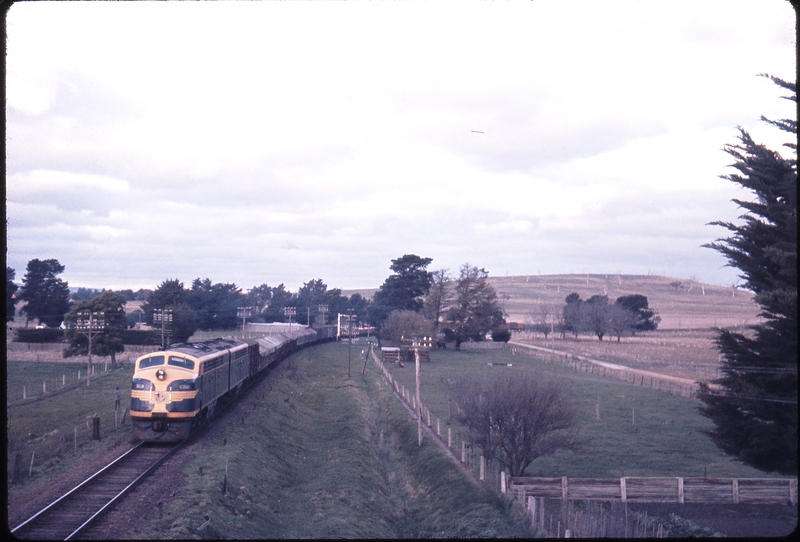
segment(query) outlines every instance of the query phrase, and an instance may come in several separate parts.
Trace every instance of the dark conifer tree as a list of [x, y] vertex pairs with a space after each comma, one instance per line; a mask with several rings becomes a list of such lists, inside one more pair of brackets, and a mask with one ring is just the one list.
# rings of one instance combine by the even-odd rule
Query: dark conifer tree
[[[797, 191], [796, 146], [795, 142], [784, 144], [794, 151], [794, 158], [785, 158], [778, 153], [754, 142], [748, 133], [740, 127], [739, 143], [723, 149], [736, 159], [732, 166], [739, 172], [722, 176], [753, 193], [753, 200], [732, 200], [745, 210], [741, 224], [716, 221], [711, 224], [725, 227], [732, 235], [707, 245], [725, 255], [730, 265], [740, 270], [744, 286], [755, 293], [756, 302], [760, 305], [763, 322], [752, 327], [749, 333], [737, 333], [721, 330], [716, 341], [723, 358], [722, 377], [710, 383], [701, 384], [701, 411], [714, 422], [715, 428], [710, 433], [715, 442], [726, 452], [759, 469], [797, 475], [797, 351]], [[762, 117], [763, 121], [793, 134], [796, 142], [797, 120], [785, 119], [774, 121]], [[796, 102], [796, 84], [770, 77], [779, 86], [791, 92], [786, 98]]]

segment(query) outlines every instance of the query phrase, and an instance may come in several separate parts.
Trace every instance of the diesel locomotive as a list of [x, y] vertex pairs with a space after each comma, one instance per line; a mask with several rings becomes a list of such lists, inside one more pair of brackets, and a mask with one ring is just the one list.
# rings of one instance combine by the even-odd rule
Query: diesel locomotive
[[167, 349], [146, 354], [136, 360], [132, 383], [130, 411], [134, 438], [145, 441], [174, 442], [182, 440], [214, 414], [216, 410], [229, 402], [257, 376], [269, 366], [283, 359], [300, 348], [326, 340], [335, 339], [335, 325], [317, 329], [303, 328], [271, 334], [257, 340], [242, 340], [231, 338], [219, 338], [193, 343], [171, 344]]

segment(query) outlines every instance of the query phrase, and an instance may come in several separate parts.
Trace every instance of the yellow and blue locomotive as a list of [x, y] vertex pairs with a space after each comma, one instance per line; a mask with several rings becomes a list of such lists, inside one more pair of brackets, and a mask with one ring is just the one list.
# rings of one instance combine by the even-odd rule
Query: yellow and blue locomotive
[[333, 330], [326, 327], [315, 331], [309, 328], [302, 328], [285, 332], [268, 334], [263, 338], [248, 341], [229, 338], [220, 338], [193, 343], [171, 344], [166, 350], [149, 353], [137, 359], [132, 380], [131, 411], [134, 438], [146, 441], [175, 442], [187, 438], [192, 431], [213, 415], [215, 411], [236, 396], [248, 382], [273, 363], [284, 358], [299, 348], [333, 337]]

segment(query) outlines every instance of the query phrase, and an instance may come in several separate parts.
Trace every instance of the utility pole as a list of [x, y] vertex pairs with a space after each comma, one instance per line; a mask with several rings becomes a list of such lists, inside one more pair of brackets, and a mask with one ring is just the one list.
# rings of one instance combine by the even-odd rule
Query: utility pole
[[154, 309], [153, 314], [153, 324], [160, 323], [161, 325], [161, 348], [165, 350], [166, 346], [165, 337], [171, 337], [171, 330], [173, 319], [173, 313], [172, 309]]
[[237, 318], [242, 318], [242, 337], [244, 340], [245, 334], [246, 318], [251, 316], [251, 312], [253, 307], [237, 307]]
[[95, 312], [83, 311], [78, 313], [77, 312], [76, 330], [87, 337], [88, 341], [88, 356], [87, 379], [87, 386], [89, 385], [92, 371], [92, 340], [94, 336], [104, 331], [106, 325], [104, 312]]
[[348, 309], [348, 336], [349, 340], [348, 353], [348, 381], [351, 377], [351, 361], [352, 339], [352, 326], [353, 314], [352, 316], [353, 309]]
[[416, 392], [416, 398], [418, 421], [418, 446], [422, 446], [422, 410], [420, 396], [420, 367], [419, 344], [419, 337], [413, 335], [412, 340], [412, 344], [415, 356], [415, 370]]

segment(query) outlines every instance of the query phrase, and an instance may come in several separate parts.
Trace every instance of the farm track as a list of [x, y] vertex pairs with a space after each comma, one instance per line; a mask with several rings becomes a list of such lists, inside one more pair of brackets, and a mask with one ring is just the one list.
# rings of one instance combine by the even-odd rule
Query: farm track
[[64, 495], [12, 530], [12, 534], [21, 539], [48, 540], [67, 540], [76, 538], [133, 487], [150, 473], [177, 449], [180, 445], [157, 445], [141, 443], [132, 448]]

